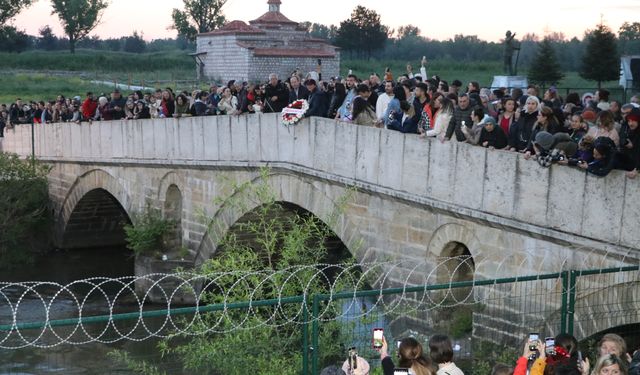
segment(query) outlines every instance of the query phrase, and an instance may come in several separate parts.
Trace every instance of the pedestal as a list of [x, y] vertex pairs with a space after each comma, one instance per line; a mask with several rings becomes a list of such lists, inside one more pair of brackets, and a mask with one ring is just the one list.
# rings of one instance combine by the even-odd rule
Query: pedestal
[[493, 81], [491, 87], [493, 89], [497, 89], [502, 87], [509, 88], [517, 88], [526, 89], [528, 86], [528, 81], [527, 77], [523, 76], [494, 76]]

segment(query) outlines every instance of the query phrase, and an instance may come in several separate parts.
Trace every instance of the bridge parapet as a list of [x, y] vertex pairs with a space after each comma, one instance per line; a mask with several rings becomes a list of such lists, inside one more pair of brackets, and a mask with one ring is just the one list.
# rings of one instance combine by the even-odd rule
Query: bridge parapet
[[[494, 226], [502, 226], [534, 236], [626, 254], [629, 248], [639, 248], [640, 234], [637, 230], [637, 219], [640, 215], [640, 182], [626, 179], [623, 173], [615, 171], [605, 178], [592, 177], [579, 170], [561, 166], [543, 168], [515, 153], [491, 150], [453, 142], [441, 143], [437, 141], [380, 129], [352, 125], [321, 118], [304, 119], [298, 126], [288, 128], [280, 125], [278, 114], [226, 116], [85, 123], [81, 125], [70, 123], [35, 126], [35, 153], [37, 158], [47, 161], [161, 165], [187, 165], [198, 168], [210, 166], [235, 167], [268, 165], [354, 185], [370, 191], [385, 194], [404, 201], [425, 204], [453, 215], [487, 222]], [[23, 125], [7, 131], [2, 146], [4, 150], [26, 156], [31, 154], [31, 126]]]

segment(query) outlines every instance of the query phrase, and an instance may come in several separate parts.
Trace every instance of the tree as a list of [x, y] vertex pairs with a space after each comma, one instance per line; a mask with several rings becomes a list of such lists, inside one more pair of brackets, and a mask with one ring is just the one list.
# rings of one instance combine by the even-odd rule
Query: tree
[[530, 67], [528, 77], [531, 82], [539, 84], [543, 86], [547, 84], [554, 84], [559, 82], [564, 77], [557, 59], [555, 52], [551, 43], [551, 39], [547, 37], [538, 45], [538, 49]]
[[6, 26], [6, 23], [18, 14], [22, 9], [27, 7], [32, 4], [33, 0], [2, 0], [0, 3], [0, 27]]
[[104, 10], [108, 5], [108, 0], [52, 0], [53, 9], [52, 14], [57, 14], [62, 24], [64, 30], [69, 40], [69, 46], [71, 54], [75, 53], [76, 43], [84, 38], [98, 25]]
[[620, 74], [620, 58], [618, 53], [615, 34], [609, 28], [603, 24], [599, 24], [586, 38], [586, 46], [585, 53], [582, 60], [582, 65], [580, 75], [583, 79], [598, 81], [598, 89], [600, 89], [602, 81], [610, 81], [618, 79]]
[[34, 253], [42, 246], [41, 240], [46, 246], [46, 240], [48, 236], [47, 228], [50, 223], [47, 175], [49, 171], [48, 167], [36, 162], [33, 164], [26, 160], [22, 160], [15, 154], [0, 153], [0, 234], [0, 268], [7, 268], [18, 267], [31, 261]]
[[14, 27], [10, 26], [2, 26], [0, 29], [0, 47], [1, 45], [4, 52], [15, 52], [19, 53], [24, 51], [28, 49], [32, 46], [32, 39], [25, 32], [18, 30]]
[[404, 39], [414, 37], [419, 37], [420, 33], [420, 29], [416, 26], [410, 24], [405, 26], [401, 26], [397, 31], [398, 39]]
[[388, 38], [389, 28], [381, 23], [380, 15], [376, 12], [359, 5], [352, 11], [351, 18], [341, 22], [336, 37], [336, 44], [344, 49], [364, 53], [367, 58], [371, 57], [372, 51], [383, 48]]
[[179, 35], [185, 36], [190, 41], [195, 41], [197, 34], [211, 31], [221, 27], [226, 23], [226, 19], [223, 13], [222, 9], [228, 0], [183, 0], [184, 6], [184, 10], [180, 10], [176, 8], [173, 9], [172, 14], [173, 24], [171, 28], [177, 30]]
[[618, 33], [620, 44], [622, 54], [635, 54], [640, 53], [640, 22], [634, 22], [632, 23], [624, 22], [620, 28]]
[[136, 30], [131, 36], [125, 38], [124, 47], [124, 52], [137, 53], [141, 53], [145, 51], [146, 47], [146, 42], [142, 39], [142, 34], [138, 34]]
[[37, 47], [44, 50], [51, 51], [57, 49], [58, 42], [58, 38], [54, 35], [52, 30], [49, 25], [45, 25], [45, 26], [39, 29], [39, 33], [40, 37], [38, 41]]

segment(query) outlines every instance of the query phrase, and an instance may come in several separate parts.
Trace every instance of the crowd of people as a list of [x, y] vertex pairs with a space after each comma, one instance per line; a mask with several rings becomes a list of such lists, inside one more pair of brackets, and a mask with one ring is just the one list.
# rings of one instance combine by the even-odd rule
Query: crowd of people
[[[522, 356], [513, 364], [495, 364], [491, 375], [640, 375], [640, 349], [629, 354], [625, 341], [621, 336], [611, 333], [606, 334], [598, 341], [593, 366], [589, 360], [587, 353], [582, 353], [575, 337], [569, 334], [563, 333], [551, 338], [552, 342], [546, 345], [546, 340], [526, 339]], [[384, 375], [406, 374], [419, 375], [464, 375], [463, 371], [454, 362], [455, 349], [449, 336], [437, 334], [431, 337], [428, 342], [429, 352], [426, 353], [421, 343], [414, 338], [406, 338], [400, 341], [395, 349], [396, 355], [395, 364], [390, 354], [390, 349], [385, 339], [379, 351], [381, 363]], [[321, 375], [369, 375], [370, 364], [361, 357], [351, 357], [351, 352], [349, 357], [341, 367], [331, 366], [322, 370]]]
[[225, 86], [210, 85], [210, 90], [175, 93], [169, 88], [146, 92], [136, 91], [125, 97], [116, 89], [112, 93], [96, 95], [90, 92], [84, 97], [66, 98], [60, 94], [55, 100], [25, 103], [18, 99], [10, 105], [0, 105], [0, 137], [3, 128], [31, 122], [41, 123], [101, 121], [193, 116], [228, 115], [278, 112], [294, 101], [303, 99], [308, 101], [307, 117], [325, 117], [364, 126], [378, 127], [424, 137], [434, 137], [443, 142], [463, 142], [483, 147], [522, 153], [526, 159], [533, 158], [545, 167], [555, 163], [579, 167], [595, 175], [604, 176], [614, 169], [626, 170], [628, 178], [635, 178], [640, 171], [640, 96], [634, 95], [628, 104], [609, 99], [610, 92], [604, 89], [581, 95], [574, 92], [562, 98], [554, 86], [541, 93], [535, 85], [525, 89], [483, 88], [476, 82], [469, 82], [465, 88], [460, 80], [446, 81], [437, 76], [426, 79], [426, 68], [414, 75], [409, 65], [406, 73], [395, 80], [388, 70], [382, 78], [373, 72], [365, 81], [352, 74], [343, 79], [336, 77], [323, 81], [316, 71], [303, 76], [297, 70], [284, 80], [272, 73], [264, 85], [230, 80]]

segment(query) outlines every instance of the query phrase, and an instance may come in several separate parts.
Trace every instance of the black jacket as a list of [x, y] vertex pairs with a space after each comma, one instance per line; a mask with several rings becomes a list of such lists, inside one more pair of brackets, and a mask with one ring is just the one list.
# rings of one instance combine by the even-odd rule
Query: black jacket
[[473, 122], [471, 118], [471, 113], [473, 110], [471, 104], [465, 109], [461, 109], [460, 107], [456, 107], [453, 115], [451, 119], [445, 135], [445, 139], [451, 139], [455, 131], [456, 139], [461, 142], [467, 141], [464, 134], [461, 129], [462, 121], [464, 121], [466, 126], [471, 129]]
[[290, 90], [289, 95], [288, 103], [290, 104], [297, 100], [302, 100], [300, 99], [309, 100], [310, 91], [303, 85], [300, 85], [300, 86], [296, 95], [296, 90], [292, 89]]
[[[633, 162], [636, 169], [640, 170], [640, 127], [635, 130], [631, 130], [627, 124], [626, 128], [624, 123], [621, 130], [620, 145], [620, 151], [624, 154], [628, 156]], [[630, 142], [633, 148], [627, 148], [626, 146]]]
[[537, 120], [538, 112], [537, 110], [530, 114], [524, 111], [520, 115], [520, 117], [518, 121], [511, 126], [509, 137], [509, 146], [514, 148], [518, 151], [526, 150], [532, 140], [533, 128]]
[[479, 140], [479, 145], [484, 146], [484, 142], [488, 143], [487, 147], [493, 147], [497, 149], [504, 149], [508, 144], [508, 140], [506, 135], [503, 129], [499, 126], [494, 126], [493, 132], [488, 132], [484, 127], [482, 128]]
[[[282, 111], [282, 109], [288, 105], [289, 92], [286, 87], [283, 83], [279, 81], [275, 87], [270, 84], [266, 85], [265, 94], [267, 104], [265, 106], [265, 113], [273, 112], [277, 113]], [[272, 101], [272, 97], [277, 97], [277, 101]]]
[[336, 117], [338, 109], [340, 108], [346, 96], [347, 95], [342, 95], [335, 92], [334, 92], [331, 98], [328, 111], [327, 113], [327, 117], [332, 119]]
[[317, 88], [309, 94], [309, 108], [306, 114], [306, 117], [325, 117], [327, 113], [328, 109], [328, 105], [326, 95], [323, 91]]

